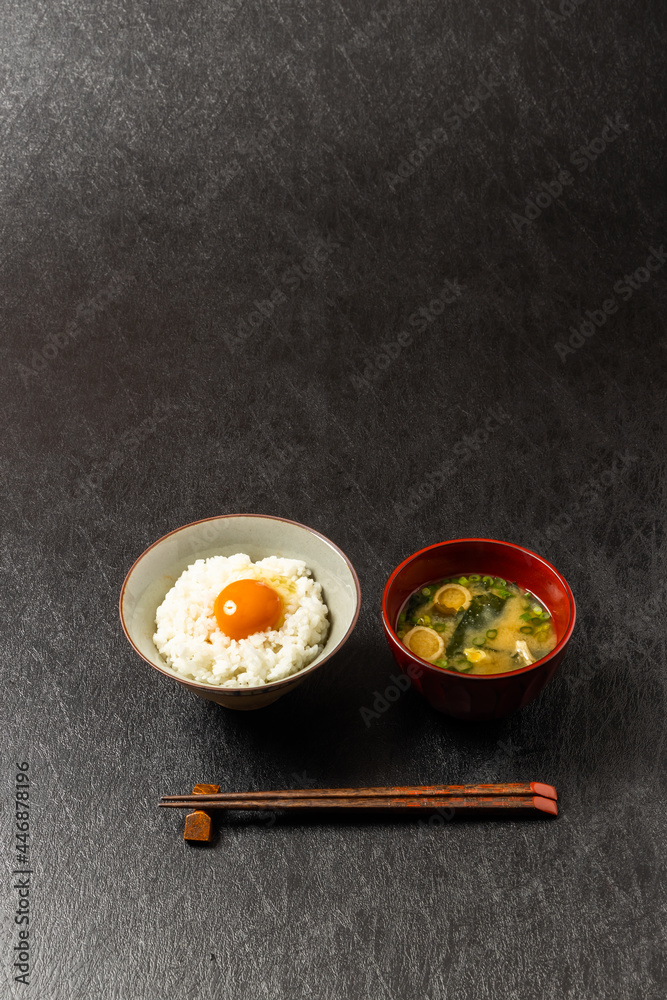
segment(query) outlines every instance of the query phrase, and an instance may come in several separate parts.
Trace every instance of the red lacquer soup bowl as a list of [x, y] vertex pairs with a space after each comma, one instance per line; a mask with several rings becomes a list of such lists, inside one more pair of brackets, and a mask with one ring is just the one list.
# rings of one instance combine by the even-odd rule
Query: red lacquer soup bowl
[[[436, 710], [457, 718], [477, 721], [501, 718], [523, 707], [536, 698], [553, 677], [563, 658], [574, 627], [576, 614], [574, 598], [566, 581], [550, 563], [531, 551], [514, 544], [490, 539], [456, 539], [435, 544], [416, 552], [401, 563], [389, 577], [383, 593], [382, 610], [383, 627], [392, 653], [402, 671], [410, 677], [414, 686]], [[405, 647], [396, 634], [397, 619], [405, 601], [418, 588], [458, 573], [500, 576], [532, 592], [551, 613], [558, 643], [549, 655], [533, 664], [509, 672], [485, 675], [471, 675], [437, 667], [415, 655]]]

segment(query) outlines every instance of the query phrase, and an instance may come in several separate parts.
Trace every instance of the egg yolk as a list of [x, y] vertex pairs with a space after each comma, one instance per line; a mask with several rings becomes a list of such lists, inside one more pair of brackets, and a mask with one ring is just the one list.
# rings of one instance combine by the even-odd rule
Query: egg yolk
[[278, 593], [267, 584], [255, 579], [246, 579], [232, 582], [219, 593], [214, 605], [214, 613], [220, 630], [229, 637], [236, 640], [245, 638], [254, 633], [273, 628], [280, 619], [282, 612], [282, 602]]

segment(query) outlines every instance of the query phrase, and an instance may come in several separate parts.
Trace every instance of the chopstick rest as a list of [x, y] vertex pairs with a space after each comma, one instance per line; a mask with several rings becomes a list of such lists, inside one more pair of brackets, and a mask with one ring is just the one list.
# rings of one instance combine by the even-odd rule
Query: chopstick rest
[[[186, 815], [184, 834], [184, 839], [189, 841], [206, 842], [210, 842], [212, 829], [212, 819], [208, 812], [201, 810], [197, 810]], [[194, 786], [193, 791], [193, 796], [212, 795], [220, 791], [219, 785], [201, 783]]]

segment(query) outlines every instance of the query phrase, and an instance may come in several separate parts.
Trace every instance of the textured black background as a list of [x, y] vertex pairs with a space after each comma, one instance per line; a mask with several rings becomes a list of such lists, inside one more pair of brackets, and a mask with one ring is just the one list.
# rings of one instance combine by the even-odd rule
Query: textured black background
[[[663, 997], [667, 976], [664, 961], [664, 474], [665, 264], [630, 293], [613, 288], [665, 240], [660, 153], [663, 51], [658, 4], [410, 2], [112, 2], [6, 0], [2, 13], [1, 281], [3, 473], [8, 530], [3, 543], [3, 862], [12, 869], [14, 763], [30, 763], [34, 862], [32, 985], [12, 983], [15, 892], [4, 877], [1, 995], [56, 1000], [212, 997], [544, 1000]], [[121, 634], [116, 607], [122, 579], [135, 557], [160, 534], [200, 517], [246, 511], [288, 516], [325, 532], [350, 556], [361, 578], [364, 610], [346, 650], [290, 696], [257, 713], [234, 714], [191, 696], [140, 661]], [[563, 571], [579, 603], [578, 626], [562, 671], [537, 701], [507, 721], [473, 726], [446, 719], [409, 692], [367, 728], [359, 712], [384, 690], [394, 667], [381, 634], [378, 603], [386, 576], [403, 557], [431, 541], [470, 535], [497, 537], [535, 547]], [[430, 828], [395, 822], [234, 823], [205, 850], [183, 844], [181, 814], [157, 812], [157, 797], [205, 780], [230, 788], [529, 779], [556, 783], [563, 809], [557, 822], [459, 823]], [[610, 118], [619, 132], [581, 172], [570, 157], [603, 134]], [[563, 169], [573, 178], [538, 214], [525, 205]], [[571, 333], [610, 297], [619, 308], [592, 337]], [[461, 294], [419, 319], [450, 280]], [[499, 407], [508, 417], [486, 440], [477, 432]]]

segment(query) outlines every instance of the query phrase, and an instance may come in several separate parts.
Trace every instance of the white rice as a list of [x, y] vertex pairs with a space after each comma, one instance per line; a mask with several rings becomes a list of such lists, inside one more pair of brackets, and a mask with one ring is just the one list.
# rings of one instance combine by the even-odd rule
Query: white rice
[[[322, 601], [320, 584], [314, 581], [304, 561], [269, 556], [253, 564], [246, 554], [240, 553], [229, 557], [219, 556], [198, 560], [184, 571], [165, 597], [156, 614], [155, 645], [172, 669], [184, 678], [221, 687], [258, 686], [290, 676], [305, 668], [323, 649], [328, 629], [327, 607]], [[285, 613], [284, 622], [279, 628], [256, 633], [240, 640], [232, 640], [219, 629], [214, 613], [214, 603], [221, 590], [234, 581], [249, 578], [263, 580], [280, 592]]]

